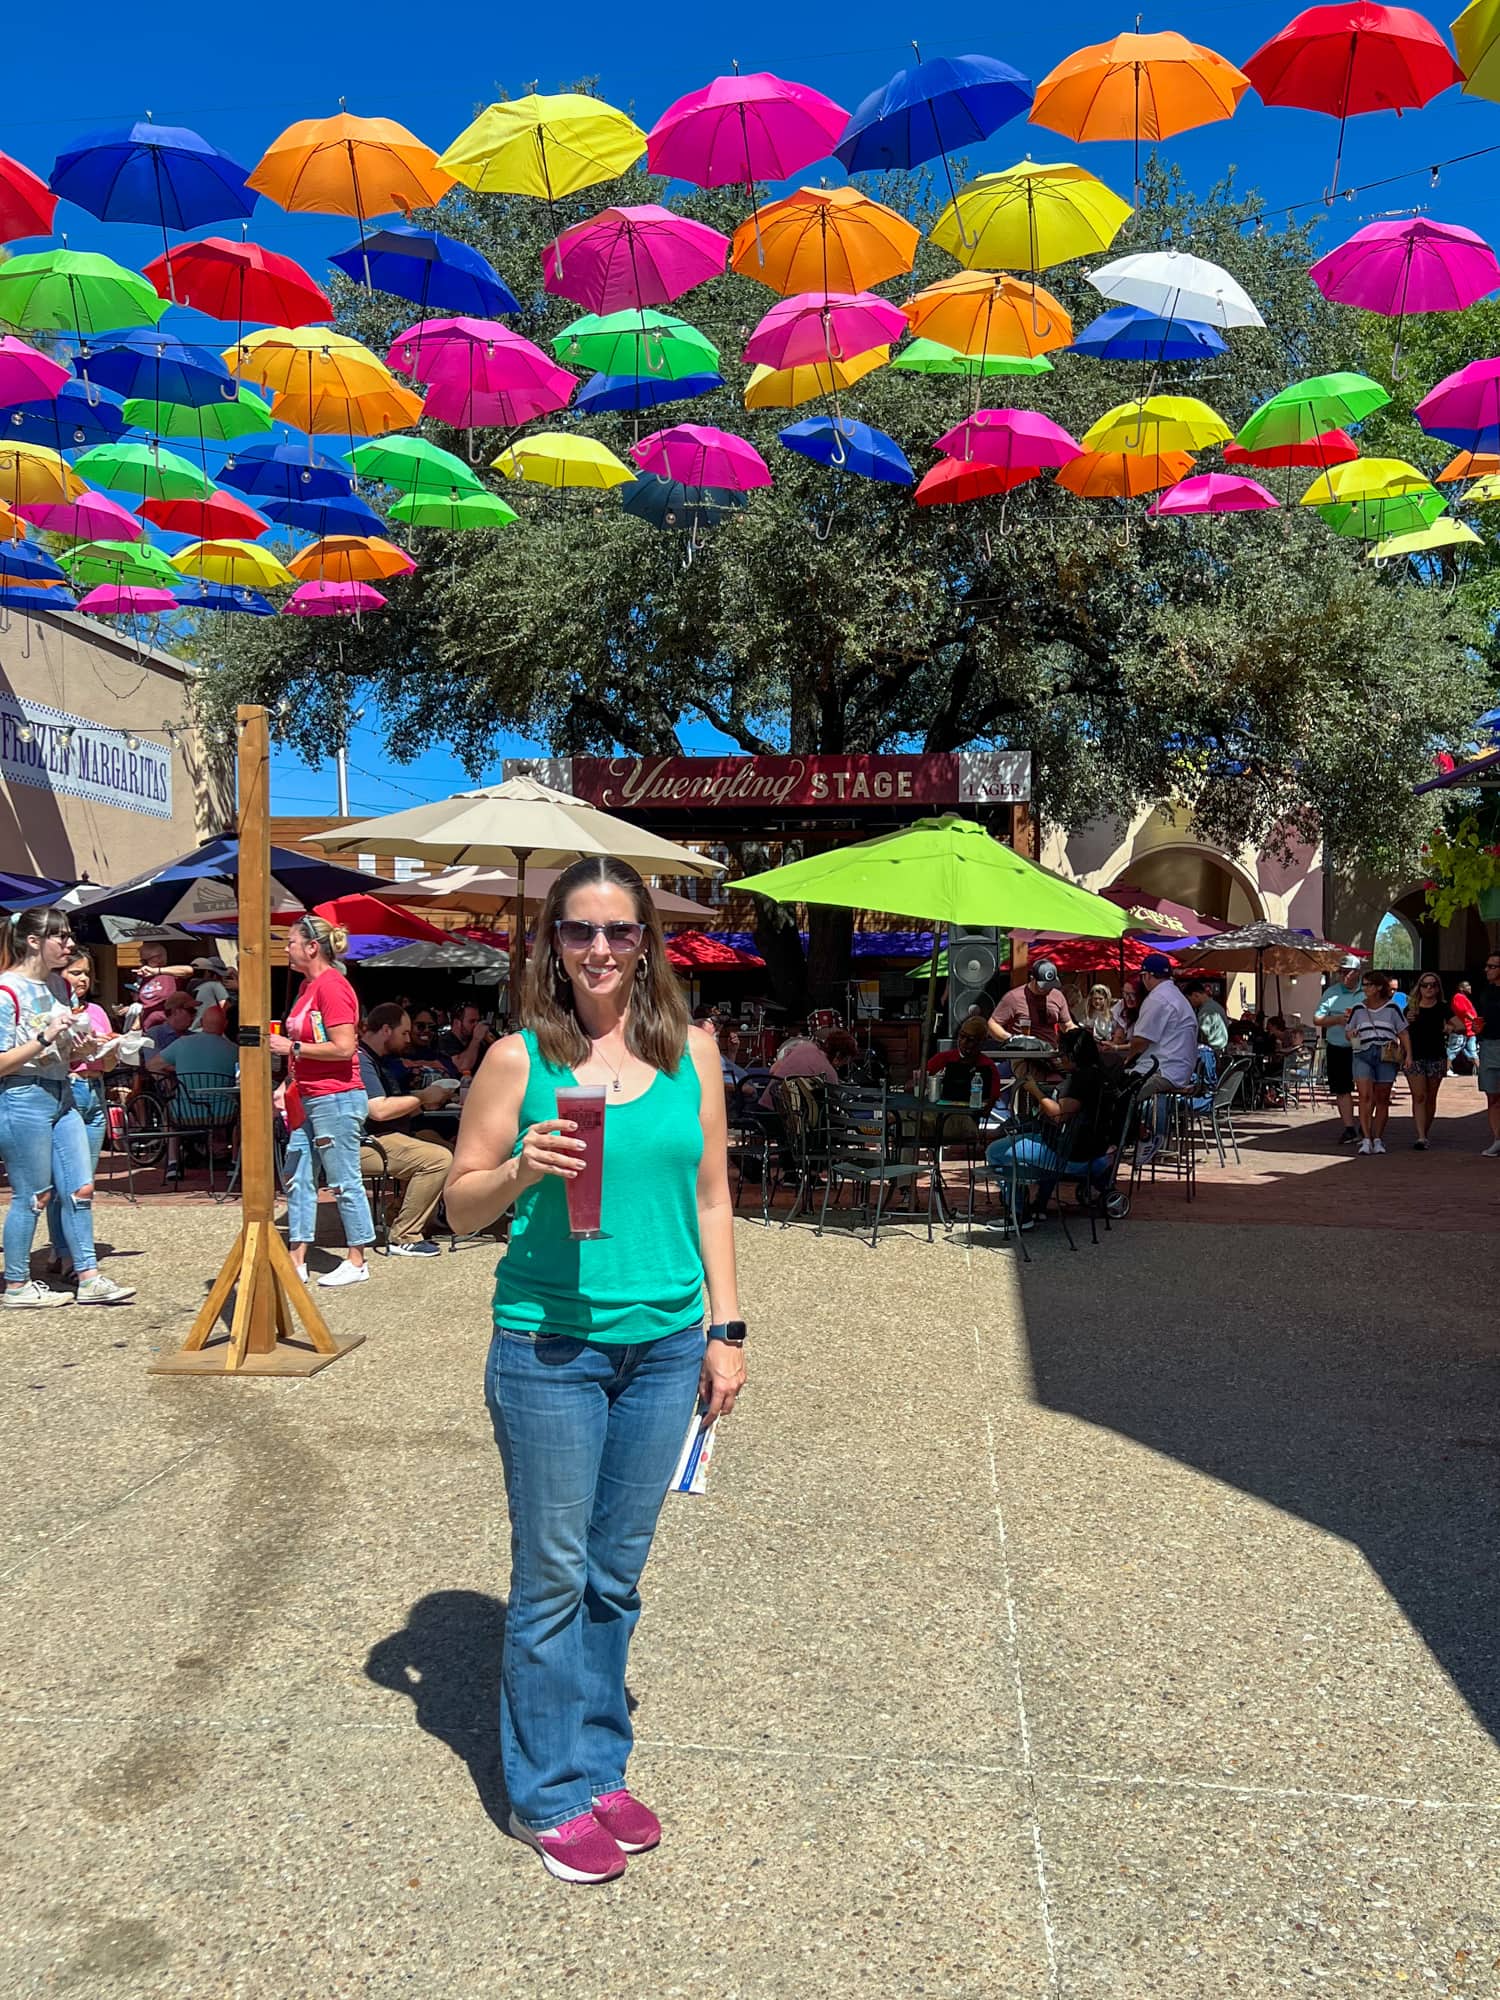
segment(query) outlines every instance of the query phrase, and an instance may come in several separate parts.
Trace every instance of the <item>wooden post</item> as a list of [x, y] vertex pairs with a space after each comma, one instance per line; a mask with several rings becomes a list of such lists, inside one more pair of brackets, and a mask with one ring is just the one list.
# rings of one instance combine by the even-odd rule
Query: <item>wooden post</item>
[[[288, 1250], [274, 1226], [275, 1179], [272, 1134], [272, 1096], [267, 1026], [270, 1010], [269, 746], [267, 712], [260, 706], [241, 706], [236, 713], [239, 727], [238, 880], [242, 1228], [180, 1350], [158, 1357], [149, 1373], [202, 1376], [310, 1376], [363, 1342], [363, 1334], [335, 1340], [306, 1284], [295, 1275]], [[232, 1297], [231, 1322], [227, 1331], [218, 1324]], [[293, 1338], [293, 1316], [301, 1322], [304, 1338]]]

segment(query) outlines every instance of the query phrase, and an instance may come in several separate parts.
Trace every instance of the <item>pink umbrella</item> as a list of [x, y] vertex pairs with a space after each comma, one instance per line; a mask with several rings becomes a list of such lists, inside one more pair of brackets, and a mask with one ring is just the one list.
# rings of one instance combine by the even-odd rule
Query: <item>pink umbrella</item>
[[775, 370], [830, 361], [845, 361], [901, 338], [909, 328], [901, 310], [873, 293], [798, 294], [778, 302], [758, 324], [744, 350], [743, 360], [749, 365], [765, 365]]
[[74, 502], [20, 503], [11, 510], [38, 528], [80, 541], [98, 540], [133, 541], [143, 538], [145, 530], [142, 520], [103, 494], [86, 491]]
[[1160, 494], [1146, 510], [1150, 516], [1175, 516], [1267, 510], [1280, 504], [1266, 487], [1245, 476], [1211, 473], [1186, 478]]
[[772, 485], [772, 476], [760, 455], [745, 439], [716, 428], [683, 423], [652, 434], [631, 448], [630, 454], [644, 471], [696, 488], [709, 487], [739, 492]]
[[512, 427], [567, 405], [578, 386], [576, 377], [556, 364], [540, 347], [497, 322], [460, 317], [420, 322], [400, 333], [387, 354], [388, 364], [431, 385], [423, 413], [458, 428]]
[[513, 342], [529, 349], [533, 345], [497, 321], [461, 316], [420, 321], [397, 334], [386, 355], [387, 367], [425, 383], [449, 375], [469, 375], [476, 354], [483, 361]]
[[763, 72], [722, 77], [672, 103], [647, 136], [648, 171], [708, 188], [785, 180], [829, 155], [848, 123], [849, 114], [827, 97], [808, 86]]
[[173, 592], [164, 589], [100, 584], [78, 601], [78, 611], [102, 617], [156, 615], [173, 609], [178, 601]]
[[335, 582], [316, 580], [301, 584], [282, 608], [282, 615], [317, 617], [353, 615], [385, 608], [389, 600], [370, 585], [358, 582]]
[[424, 406], [424, 415], [458, 429], [514, 428], [540, 416], [566, 407], [578, 386], [577, 378], [543, 358], [543, 369], [507, 390], [471, 389], [465, 381], [444, 378], [431, 386]]
[[933, 448], [953, 459], [1011, 469], [1056, 469], [1082, 455], [1082, 446], [1063, 428], [1037, 411], [1009, 408], [983, 408], [939, 438]]
[[72, 379], [71, 370], [47, 356], [25, 341], [11, 335], [0, 336], [0, 404], [7, 405], [31, 401], [54, 400], [63, 386]]
[[[1328, 299], [1401, 320], [1408, 314], [1463, 310], [1500, 287], [1500, 266], [1492, 249], [1478, 234], [1464, 227], [1416, 218], [1372, 222], [1311, 266], [1309, 275]], [[1399, 358], [1400, 330], [1398, 325], [1395, 356]]]
[[563, 232], [543, 255], [544, 289], [600, 314], [667, 304], [724, 271], [729, 249], [728, 238], [708, 226], [654, 204], [611, 208]]
[[1472, 451], [1493, 451], [1500, 448], [1500, 359], [1488, 358], [1473, 362], [1443, 379], [1415, 407], [1414, 414], [1424, 430], [1450, 443]]

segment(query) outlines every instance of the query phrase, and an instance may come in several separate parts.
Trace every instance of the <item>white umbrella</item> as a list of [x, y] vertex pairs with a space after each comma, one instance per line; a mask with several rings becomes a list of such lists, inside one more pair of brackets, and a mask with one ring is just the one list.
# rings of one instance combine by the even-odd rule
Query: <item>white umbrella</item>
[[[488, 915], [504, 912], [515, 902], [519, 884], [513, 872], [475, 866], [459, 866], [398, 883], [384, 893], [383, 900], [405, 904], [418, 903], [425, 909]], [[691, 923], [709, 924], [724, 912], [657, 887], [648, 887], [652, 902], [664, 922], [677, 927]], [[539, 907], [549, 892], [558, 871], [532, 868], [527, 875], [526, 900], [528, 907]]]
[[1175, 251], [1129, 254], [1087, 274], [1088, 281], [1108, 299], [1138, 308], [1166, 320], [1190, 320], [1219, 328], [1264, 327], [1264, 320], [1245, 290], [1222, 267], [1187, 253]]

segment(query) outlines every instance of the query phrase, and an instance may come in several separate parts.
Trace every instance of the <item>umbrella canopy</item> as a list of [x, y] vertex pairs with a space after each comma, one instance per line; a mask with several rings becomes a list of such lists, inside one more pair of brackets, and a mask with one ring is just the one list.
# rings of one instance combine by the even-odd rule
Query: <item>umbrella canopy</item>
[[902, 216], [851, 186], [830, 189], [802, 187], [739, 226], [734, 235], [731, 264], [736, 273], [763, 283], [783, 295], [817, 292], [859, 293], [911, 270], [920, 238], [919, 230]]
[[311, 451], [306, 443], [284, 443], [265, 439], [240, 448], [229, 458], [220, 474], [220, 483], [265, 500], [302, 501], [346, 499], [353, 494], [354, 479], [345, 466], [336, 459]]
[[1417, 217], [1371, 222], [1311, 266], [1308, 275], [1328, 299], [1398, 318], [1410, 313], [1463, 310], [1500, 287], [1500, 266], [1491, 247], [1471, 229]]
[[719, 525], [731, 514], [748, 505], [744, 493], [725, 489], [688, 487], [681, 482], [644, 473], [620, 489], [622, 511], [647, 521], [661, 530], [685, 529], [695, 534], [701, 529]]
[[242, 325], [248, 321], [293, 327], [333, 319], [333, 306], [326, 293], [294, 259], [252, 243], [212, 236], [171, 247], [142, 270], [162, 300], [172, 299], [209, 317]]
[[1224, 932], [1230, 928], [1228, 924], [1167, 898], [1124, 884], [1117, 884], [1100, 893], [1127, 913], [1130, 932], [1178, 943]]
[[1231, 972], [1246, 971], [1294, 976], [1309, 971], [1337, 969], [1348, 949], [1308, 933], [1259, 920], [1235, 930], [1225, 931], [1209, 940], [1181, 948], [1175, 954], [1179, 966]]
[[723, 272], [730, 247], [727, 238], [705, 224], [653, 204], [609, 208], [563, 232], [543, 255], [543, 284], [548, 293], [570, 299], [596, 315], [663, 305]]
[[735, 491], [747, 491], [772, 485], [771, 474], [762, 457], [746, 439], [712, 427], [683, 424], [653, 434], [631, 448], [630, 455], [644, 471], [694, 487], [713, 486]]
[[1236, 442], [1224, 446], [1223, 455], [1227, 465], [1248, 465], [1264, 469], [1292, 467], [1316, 467], [1322, 469], [1351, 461], [1358, 457], [1358, 446], [1343, 429], [1331, 429], [1302, 442], [1249, 448]]
[[[1459, 61], [1465, 77], [1463, 89], [1466, 94], [1494, 100], [1500, 99], [1500, 0], [1472, 0], [1451, 24]], [[3, 199], [3, 176], [0, 176], [0, 199]]]
[[[520, 884], [515, 873], [469, 864], [456, 866], [407, 881], [385, 893], [405, 903], [418, 902], [425, 908], [492, 916], [513, 909]], [[709, 906], [649, 884], [647, 892], [657, 912], [667, 924], [711, 923], [720, 912]], [[528, 910], [542, 906], [560, 870], [532, 867], [526, 876], [525, 897]]]
[[134, 428], [164, 439], [196, 440], [201, 446], [234, 442], [242, 437], [264, 435], [272, 429], [271, 408], [253, 391], [242, 387], [229, 400], [221, 399], [209, 405], [187, 405], [138, 397], [125, 401], [121, 413], [124, 421]]
[[1209, 261], [1181, 251], [1133, 253], [1085, 274], [1090, 284], [1104, 296], [1120, 304], [1130, 305], [1168, 320], [1187, 319], [1221, 329], [1264, 326], [1263, 318], [1246, 292], [1228, 272]]
[[889, 302], [870, 292], [843, 293], [803, 294], [784, 299], [763, 317], [746, 343], [742, 359], [748, 364], [762, 364], [776, 370], [828, 361], [843, 361], [899, 339], [908, 327], [904, 313]]
[[828, 155], [848, 124], [848, 113], [820, 92], [766, 71], [718, 78], [673, 102], [657, 121], [646, 140], [648, 170], [705, 188], [783, 181]]
[[1247, 450], [1301, 443], [1347, 424], [1357, 423], [1391, 401], [1389, 392], [1372, 379], [1356, 373], [1340, 372], [1289, 385], [1258, 408], [1243, 426], [1236, 441]]
[[155, 616], [176, 609], [178, 599], [172, 591], [160, 588], [107, 585], [98, 585], [77, 602], [80, 613], [103, 617], [132, 616]]
[[391, 382], [389, 370], [372, 351], [354, 338], [326, 327], [270, 327], [247, 335], [223, 354], [224, 362], [240, 380], [248, 380], [275, 395], [300, 391], [306, 398], [321, 390], [352, 393], [363, 387]]
[[180, 456], [156, 444], [124, 439], [91, 448], [75, 461], [76, 473], [104, 488], [150, 499], [206, 499], [212, 494], [212, 483], [201, 469]]
[[236, 388], [221, 360], [209, 349], [192, 346], [158, 330], [111, 335], [105, 342], [82, 347], [76, 366], [80, 377], [125, 397], [195, 407], [233, 399]]
[[1250, 80], [1220, 55], [1172, 31], [1152, 34], [1129, 33], [1077, 50], [1038, 83], [1029, 121], [1080, 141], [1107, 140], [1158, 141], [1199, 126], [1232, 117]]
[[14, 335], [0, 335], [0, 405], [54, 399], [72, 378], [68, 367]]
[[269, 498], [262, 501], [262, 511], [274, 524], [296, 529], [318, 539], [331, 535], [378, 536], [384, 532], [384, 523], [380, 515], [364, 501], [352, 495], [343, 498], [304, 501]]
[[646, 144], [645, 134], [626, 115], [597, 98], [578, 93], [533, 94], [491, 105], [448, 146], [438, 163], [442, 170], [469, 188], [483, 193], [523, 195], [551, 202], [622, 175], [638, 160]]
[[1469, 479], [1480, 480], [1489, 475], [1500, 474], [1500, 452], [1488, 453], [1460, 451], [1434, 477], [1434, 484], [1451, 483]]
[[320, 579], [345, 583], [374, 583], [413, 573], [418, 566], [407, 553], [382, 537], [329, 536], [314, 542], [296, 554], [287, 565], [292, 576], [303, 581]]
[[1206, 360], [1227, 351], [1227, 342], [1213, 325], [1184, 318], [1164, 318], [1136, 307], [1123, 305], [1108, 309], [1075, 336], [1070, 351], [1106, 361], [1146, 361], [1155, 363]]
[[425, 488], [445, 491], [455, 488], [483, 492], [482, 482], [467, 463], [423, 437], [396, 436], [360, 445], [350, 452], [350, 462], [362, 477], [411, 492]]
[[1474, 476], [1472, 483], [1457, 502], [1463, 505], [1488, 505], [1500, 500], [1500, 467], [1497, 463], [1495, 471]]
[[1096, 453], [1124, 452], [1131, 455], [1153, 456], [1171, 452], [1194, 452], [1229, 441], [1233, 435], [1227, 423], [1200, 400], [1186, 397], [1158, 396], [1119, 406], [1105, 414], [1084, 436], [1083, 449]]
[[290, 427], [316, 434], [338, 433], [348, 437], [371, 437], [412, 427], [424, 412], [423, 398], [397, 385], [383, 368], [375, 379], [362, 369], [355, 373], [342, 363], [335, 363], [329, 377], [308, 388], [292, 387], [273, 396], [272, 417]]
[[148, 119], [91, 134], [57, 157], [49, 180], [54, 193], [106, 222], [150, 224], [162, 230], [189, 231], [217, 221], [235, 220], [252, 214], [258, 196], [247, 184], [246, 170], [190, 129], [154, 125]]
[[0, 536], [0, 581], [41, 585], [66, 583], [66, 574], [55, 558], [42, 547], [17, 539], [12, 541]]
[[36, 235], [44, 236], [52, 234], [54, 213], [58, 198], [36, 174], [7, 155], [0, 152], [0, 243]]
[[998, 173], [983, 174], [958, 193], [941, 214], [931, 232], [931, 240], [966, 267], [993, 270], [1013, 268], [1034, 273], [1107, 248], [1132, 212], [1131, 207], [1085, 169], [1071, 163], [1039, 164], [1028, 160]]
[[145, 535], [140, 519], [103, 494], [85, 490], [74, 501], [18, 502], [14, 512], [35, 527], [79, 541], [103, 540], [138, 541]]
[[331, 255], [329, 262], [359, 283], [368, 271], [372, 288], [415, 302], [421, 312], [438, 311], [484, 317], [520, 311], [520, 303], [482, 254], [459, 239], [404, 223], [389, 223], [354, 248]]
[[32, 906], [49, 904], [73, 885], [69, 882], [0, 871], [0, 909], [9, 912]]
[[57, 249], [8, 257], [0, 267], [0, 320], [15, 328], [43, 331], [69, 331], [88, 336], [112, 329], [156, 323], [168, 307], [144, 277], [97, 253]]
[[41, 445], [56, 453], [82, 450], [123, 436], [128, 420], [119, 406], [71, 377], [54, 397], [15, 403], [0, 409], [0, 442], [11, 441]]
[[302, 583], [282, 608], [282, 615], [298, 617], [332, 617], [353, 616], [385, 609], [389, 600], [371, 585], [361, 581], [316, 579]]
[[550, 341], [556, 359], [614, 376], [651, 374], [663, 380], [718, 371], [719, 350], [696, 328], [677, 317], [648, 309], [581, 316]]
[[39, 612], [58, 612], [77, 609], [77, 600], [70, 592], [59, 587], [30, 584], [22, 582], [7, 583], [0, 579], [0, 608], [20, 611], [28, 615]]
[[1481, 545], [1482, 538], [1466, 525], [1451, 519], [1438, 519], [1427, 526], [1383, 538], [1367, 552], [1370, 560], [1384, 560], [1412, 556], [1469, 545]]
[[1147, 511], [1152, 517], [1164, 517], [1268, 510], [1280, 505], [1268, 489], [1248, 477], [1212, 473], [1188, 478], [1160, 494]]
[[241, 539], [199, 541], [180, 551], [170, 559], [172, 568], [182, 575], [233, 588], [270, 589], [288, 587], [295, 581], [289, 570], [271, 551]]
[[424, 383], [447, 377], [460, 377], [476, 388], [507, 388], [512, 374], [511, 355], [539, 355], [541, 351], [498, 321], [454, 316], [420, 321], [395, 335], [384, 361], [388, 367]]
[[1057, 471], [1054, 482], [1083, 498], [1132, 498], [1173, 486], [1192, 472], [1193, 460], [1186, 452], [1174, 451], [1153, 455], [1117, 451], [1099, 452], [1087, 450]]
[[56, 450], [32, 443], [0, 441], [0, 503], [12, 509], [33, 502], [65, 502], [78, 498], [86, 490], [84, 481]]
[[566, 406], [577, 388], [576, 379], [529, 340], [496, 323], [489, 323], [489, 334], [481, 339], [472, 331], [480, 322], [461, 320], [438, 324], [439, 333], [424, 336], [415, 328], [391, 350], [398, 366], [406, 365], [401, 355], [408, 354], [423, 374], [432, 378], [424, 414], [459, 428], [502, 427], [511, 428]]
[[849, 174], [909, 168], [946, 155], [973, 146], [1028, 109], [1033, 95], [1029, 80], [1007, 64], [985, 56], [965, 55], [928, 60], [897, 72], [888, 83], [865, 98], [853, 112], [834, 152]]
[[1039, 468], [1013, 468], [946, 457], [925, 474], [916, 489], [915, 500], [919, 507], [958, 504], [1009, 492], [1039, 476]]
[[936, 440], [935, 449], [957, 459], [1012, 469], [1042, 470], [1058, 468], [1080, 455], [1082, 447], [1064, 428], [1036, 411], [1007, 408], [983, 408]]
[[896, 441], [884, 433], [850, 418], [815, 417], [784, 428], [778, 433], [779, 441], [787, 448], [815, 462], [881, 483], [909, 485], [915, 480], [911, 467]]
[[764, 967], [766, 961], [756, 953], [744, 951], [701, 932], [688, 932], [668, 939], [666, 954], [669, 963], [678, 970], [750, 970]]
[[1349, 538], [1373, 541], [1424, 529], [1432, 524], [1444, 511], [1443, 497], [1432, 488], [1395, 495], [1320, 507], [1318, 512], [1336, 535]]
[[574, 406], [577, 411], [592, 414], [645, 411], [674, 402], [693, 399], [723, 387], [723, 379], [719, 374], [705, 373], [662, 382], [650, 377], [611, 376], [596, 374], [578, 391]]
[[178, 576], [171, 562], [162, 551], [147, 543], [102, 539], [80, 544], [58, 557], [75, 587], [98, 584], [169, 589], [176, 585]]
[[1051, 372], [1052, 364], [1044, 355], [966, 354], [952, 350], [931, 339], [915, 338], [904, 346], [891, 364], [895, 369], [924, 375], [959, 376], [974, 381], [1000, 376], [1030, 376]]
[[[80, 884], [59, 899], [62, 907], [85, 916], [109, 915], [157, 924], [211, 922], [236, 916], [235, 886], [238, 878], [238, 842], [233, 836], [221, 836], [188, 853], [117, 885]], [[331, 864], [301, 851], [272, 847], [270, 853], [272, 907], [302, 911], [334, 895], [381, 890], [387, 886], [382, 879]]]
[[361, 962], [369, 968], [457, 973], [465, 975], [471, 983], [504, 984], [508, 971], [508, 962], [505, 953], [476, 940], [453, 938], [445, 934], [441, 942], [412, 942], [363, 957]]
[[1321, 473], [1304, 491], [1300, 505], [1321, 506], [1372, 500], [1392, 499], [1415, 493], [1426, 494], [1434, 492], [1427, 475], [1405, 461], [1387, 458], [1361, 458]]
[[1444, 378], [1415, 407], [1416, 418], [1426, 432], [1449, 443], [1475, 451], [1500, 449], [1500, 359], [1483, 359], [1471, 363]]
[[913, 332], [969, 358], [997, 355], [1031, 357], [1066, 347], [1073, 341], [1073, 322], [1057, 300], [1040, 286], [1002, 274], [962, 272], [927, 286], [907, 301], [902, 311]]
[[482, 489], [477, 491], [464, 489], [446, 494], [428, 493], [403, 494], [390, 508], [390, 519], [407, 524], [440, 529], [451, 532], [500, 527], [514, 523], [520, 517], [498, 496]]
[[389, 119], [361, 117], [342, 112], [330, 118], [297, 121], [272, 141], [246, 182], [284, 210], [353, 216], [362, 224], [371, 216], [435, 206], [453, 185], [454, 177], [438, 167], [434, 153], [403, 126]]
[[566, 488], [603, 490], [628, 484], [636, 477], [632, 470], [598, 440], [576, 434], [541, 432], [525, 438], [501, 453], [492, 464], [506, 476], [560, 491]]
[[165, 500], [144, 500], [139, 510], [142, 517], [153, 525], [169, 533], [183, 534], [199, 540], [242, 538], [253, 540], [268, 530], [271, 522], [228, 491], [214, 491], [205, 499]]
[[177, 602], [180, 607], [202, 610], [227, 615], [245, 615], [263, 617], [276, 615], [275, 607], [262, 595], [247, 588], [207, 582], [193, 582], [178, 593]]
[[887, 363], [891, 349], [883, 345], [844, 360], [824, 361], [783, 369], [773, 369], [762, 364], [752, 370], [743, 395], [744, 406], [748, 409], [792, 409], [817, 398], [835, 395]]
[[16, 517], [9, 508], [0, 503], [0, 547], [7, 542], [16, 543], [24, 542], [26, 538], [25, 524]]

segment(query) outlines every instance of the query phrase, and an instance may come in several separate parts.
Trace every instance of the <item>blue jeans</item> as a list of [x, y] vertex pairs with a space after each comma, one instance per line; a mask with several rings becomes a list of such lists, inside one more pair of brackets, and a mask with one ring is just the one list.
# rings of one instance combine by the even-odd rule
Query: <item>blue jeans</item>
[[695, 1406], [705, 1342], [700, 1326], [655, 1340], [626, 1346], [495, 1330], [487, 1365], [486, 1396], [504, 1468], [511, 1528], [512, 1566], [502, 1663], [500, 1734], [507, 1789], [519, 1821], [544, 1832], [589, 1811], [593, 1798], [622, 1787], [633, 1738], [625, 1688], [626, 1654], [640, 1612], [639, 1584], [666, 1491]]
[[29, 1279], [31, 1251], [39, 1212], [38, 1197], [51, 1191], [46, 1207], [57, 1213], [64, 1245], [79, 1274], [96, 1269], [91, 1195], [80, 1199], [76, 1190], [92, 1187], [92, 1165], [85, 1128], [74, 1101], [70, 1079], [27, 1079], [0, 1085], [0, 1151], [11, 1182], [12, 1196], [2, 1232], [6, 1284], [23, 1284]]
[[1054, 1148], [1038, 1134], [1008, 1135], [996, 1141], [987, 1149], [986, 1158], [990, 1166], [1008, 1180], [1010, 1163], [1013, 1159], [1019, 1168], [1030, 1170], [1023, 1178], [1037, 1180], [1045, 1195], [1049, 1195], [1057, 1180], [1102, 1180], [1109, 1170], [1109, 1155], [1105, 1153], [1090, 1161], [1059, 1162]]
[[[71, 1080], [72, 1098], [83, 1122], [87, 1141], [91, 1178], [96, 1172], [106, 1130], [106, 1113], [102, 1078], [74, 1075]], [[54, 1253], [61, 1257], [72, 1256], [63, 1233], [61, 1205], [55, 1200], [47, 1204], [49, 1242]]]
[[360, 1144], [369, 1101], [362, 1089], [304, 1098], [305, 1123], [289, 1135], [285, 1162], [290, 1180], [287, 1210], [288, 1238], [292, 1244], [312, 1243], [316, 1234], [316, 1160], [324, 1181], [334, 1192], [347, 1245], [352, 1248], [372, 1244], [375, 1234], [360, 1167]]

